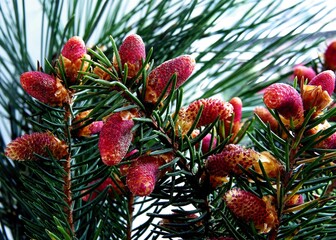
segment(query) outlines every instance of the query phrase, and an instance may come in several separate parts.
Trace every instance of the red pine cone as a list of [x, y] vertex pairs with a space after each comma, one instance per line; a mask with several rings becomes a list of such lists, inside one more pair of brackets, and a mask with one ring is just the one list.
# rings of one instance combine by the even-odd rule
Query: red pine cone
[[133, 136], [132, 130], [134, 123], [132, 119], [134, 116], [131, 112], [127, 111], [115, 113], [109, 116], [102, 128], [99, 137], [98, 146], [102, 160], [105, 165], [112, 166], [118, 164], [126, 155], [132, 140]]
[[85, 43], [80, 37], [76, 36], [74, 36], [67, 41], [63, 47], [61, 54], [62, 60], [64, 64], [64, 67], [66, 75], [69, 79], [71, 84], [73, 84], [76, 82], [78, 75], [78, 71], [86, 71], [89, 66], [89, 63], [85, 61], [82, 61], [83, 58], [90, 59], [92, 58], [87, 54]]
[[[142, 39], [139, 35], [135, 34], [131, 34], [125, 38], [119, 49], [119, 53], [121, 61], [122, 66], [123, 68], [126, 63], [128, 67], [128, 77], [131, 78], [135, 77], [141, 68], [142, 66], [142, 61], [145, 61], [146, 57], [145, 45]], [[115, 58], [114, 59], [113, 63], [115, 68], [118, 69], [118, 65]]]
[[[177, 74], [176, 88], [180, 87], [189, 77], [192, 73], [195, 67], [195, 62], [194, 58], [189, 55], [183, 55], [165, 62], [160, 65], [153, 70], [149, 75], [147, 79], [146, 92], [145, 97], [145, 101], [151, 103], [156, 103], [159, 97], [173, 75], [173, 74]], [[167, 93], [168, 95], [172, 87], [168, 87]]]
[[8, 144], [5, 150], [5, 155], [13, 160], [23, 161], [26, 160], [37, 160], [40, 158], [34, 154], [36, 154], [44, 157], [48, 157], [50, 152], [53, 157], [57, 159], [62, 159], [68, 154], [67, 145], [54, 136], [51, 132], [46, 132], [44, 133], [38, 133], [26, 134], [22, 136], [17, 138]]
[[181, 109], [178, 114], [179, 114], [178, 120], [176, 125], [177, 129], [180, 128], [183, 136], [189, 131], [195, 120], [202, 106], [203, 106], [203, 110], [200, 118], [196, 127], [206, 126], [206, 125], [210, 124], [215, 121], [217, 117], [224, 122], [225, 126], [230, 125], [232, 119], [233, 111], [234, 113], [234, 108], [231, 103], [227, 102], [217, 99], [202, 99], [195, 101], [189, 105], [186, 109]]
[[274, 206], [273, 206], [270, 198], [264, 197], [262, 199], [249, 192], [239, 189], [232, 189], [225, 194], [224, 199], [227, 206], [236, 217], [248, 223], [253, 222], [255, 227], [259, 232], [264, 233], [268, 232], [279, 224], [278, 217]]
[[69, 97], [67, 91], [62, 84], [59, 79], [45, 73], [37, 71], [27, 72], [23, 73], [20, 77], [20, 82], [24, 90], [31, 96], [42, 102], [51, 106], [62, 106], [62, 104], [69, 101]]
[[239, 166], [240, 164], [243, 168], [247, 169], [251, 167], [256, 163], [258, 163], [259, 157], [259, 153], [251, 149], [246, 149], [241, 146], [233, 144], [229, 144], [224, 147], [223, 151], [217, 154], [214, 154], [208, 157], [206, 161], [206, 168], [210, 176], [210, 180], [213, 187], [217, 187], [221, 183], [225, 180], [226, 177], [232, 173], [237, 174], [241, 174], [242, 172]]
[[277, 132], [278, 127], [279, 125], [277, 121], [269, 111], [267, 108], [261, 106], [254, 108], [254, 112], [265, 124], [269, 124], [271, 129], [273, 132]]
[[325, 68], [330, 70], [335, 71], [336, 69], [336, 41], [332, 41], [328, 46], [325, 52], [324, 53], [324, 60]]
[[89, 137], [100, 132], [103, 126], [103, 121], [95, 121], [89, 124], [86, 124], [87, 120], [88, 121], [87, 117], [92, 110], [89, 110], [82, 112], [77, 115], [76, 116], [73, 120], [73, 125], [71, 126], [75, 129], [77, 129], [72, 133], [77, 137]]
[[295, 127], [300, 127], [304, 119], [304, 114], [303, 103], [300, 94], [291, 86], [287, 84], [281, 83], [275, 83], [266, 88], [264, 94], [264, 103], [268, 108], [277, 110], [285, 119], [289, 121], [292, 117]]
[[293, 80], [296, 77], [298, 81], [299, 85], [300, 84], [302, 80], [304, 82], [306, 79], [308, 83], [313, 79], [316, 75], [315, 71], [310, 67], [307, 67], [303, 65], [298, 65], [294, 67], [293, 76]]
[[327, 91], [330, 96], [331, 96], [334, 91], [335, 87], [335, 74], [333, 71], [329, 70], [328, 70], [320, 73], [312, 79], [309, 83], [309, 85], [320, 86], [322, 87], [322, 90]]
[[153, 191], [155, 187], [157, 181], [166, 171], [159, 171], [159, 167], [164, 164], [172, 160], [173, 156], [172, 154], [162, 154], [164, 155], [150, 156], [142, 156], [133, 162], [129, 168], [126, 179], [126, 183], [129, 189], [134, 195], [139, 196], [146, 196], [150, 195]]

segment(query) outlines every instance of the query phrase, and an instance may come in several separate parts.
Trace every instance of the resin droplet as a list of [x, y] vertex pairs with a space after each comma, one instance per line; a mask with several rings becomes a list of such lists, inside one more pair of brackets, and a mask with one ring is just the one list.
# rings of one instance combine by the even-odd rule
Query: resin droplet
[[68, 153], [67, 149], [68, 149], [66, 144], [58, 139], [50, 132], [44, 133], [38, 133], [26, 134], [22, 136], [17, 138], [8, 144], [5, 150], [5, 155], [13, 160], [23, 161], [24, 160], [38, 160], [39, 158], [37, 155], [44, 157], [49, 157], [49, 151], [53, 157], [57, 159], [61, 159], [65, 157]]
[[42, 72], [36, 71], [32, 71], [30, 72], [26, 72], [21, 75], [20, 80], [21, 85], [24, 90], [31, 96], [42, 102], [51, 106], [62, 106], [64, 103], [69, 101], [68, 93], [58, 78]]
[[267, 197], [263, 197], [262, 199], [251, 193], [240, 189], [233, 189], [225, 193], [224, 200], [227, 206], [236, 217], [244, 221], [248, 224], [251, 222], [253, 222], [256, 229], [261, 233], [266, 233], [277, 226], [279, 223], [277, 215], [275, 208], [272, 204], [272, 199]]
[[[145, 97], [145, 101], [151, 103], [156, 103], [162, 92], [168, 83], [173, 74], [177, 74], [176, 88], [180, 87], [189, 77], [192, 73], [195, 67], [195, 62], [194, 58], [189, 55], [183, 55], [165, 62], [160, 65], [153, 70], [149, 75], [147, 79], [146, 92]], [[166, 95], [168, 95], [171, 89], [169, 86]]]
[[134, 115], [126, 110], [125, 112], [121, 112], [115, 113], [109, 116], [102, 128], [99, 137], [98, 146], [102, 160], [105, 165], [112, 166], [118, 164], [126, 155], [130, 145], [133, 137], [132, 128], [134, 125], [133, 119]]

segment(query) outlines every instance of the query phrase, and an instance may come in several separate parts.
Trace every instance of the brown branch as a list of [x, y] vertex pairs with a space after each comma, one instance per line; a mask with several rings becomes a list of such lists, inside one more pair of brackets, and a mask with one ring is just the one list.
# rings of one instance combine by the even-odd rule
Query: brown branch
[[[65, 129], [65, 134], [67, 138], [68, 142], [69, 149], [68, 150], [68, 154], [66, 158], [66, 160], [63, 166], [64, 168], [65, 173], [66, 173], [63, 179], [64, 179], [64, 186], [65, 202], [68, 204], [64, 208], [67, 217], [67, 221], [70, 227], [71, 232], [73, 236], [75, 235], [75, 231], [73, 217], [73, 203], [71, 187], [71, 137], [69, 133], [68, 129]], [[71, 108], [70, 104], [66, 104], [65, 107], [66, 113], [65, 111], [64, 121], [67, 127], [72, 126], [69, 124], [71, 117]]]
[[128, 196], [128, 216], [129, 216], [127, 228], [127, 238], [125, 239], [130, 240], [131, 240], [132, 234], [133, 215], [134, 209], [133, 205], [134, 201], [134, 196], [131, 192]]

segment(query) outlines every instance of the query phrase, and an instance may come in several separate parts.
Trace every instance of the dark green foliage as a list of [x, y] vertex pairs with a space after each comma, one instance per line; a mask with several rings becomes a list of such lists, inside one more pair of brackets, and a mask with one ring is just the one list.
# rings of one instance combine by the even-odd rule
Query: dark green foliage
[[[262, 105], [262, 95], [257, 92], [274, 82], [288, 81], [292, 66], [297, 63], [306, 62], [317, 67], [320, 60], [310, 56], [325, 39], [323, 31], [310, 34], [304, 32], [311, 24], [322, 21], [330, 12], [323, 1], [310, 5], [299, 2], [286, 6], [282, 1], [176, 1], [139, 1], [136, 5], [131, 1], [62, 1], [40, 1], [43, 15], [41, 29], [30, 29], [26, 11], [28, 1], [13, 1], [8, 5], [0, 2], [0, 74], [1, 147], [0, 158], [0, 219], [2, 239], [69, 239], [158, 239], [162, 238], [205, 239], [209, 237], [230, 236], [236, 239], [333, 239], [335, 230], [335, 191], [330, 187], [335, 178], [335, 151], [315, 148], [315, 144], [336, 132], [335, 126], [312, 136], [304, 136], [304, 132], [335, 115], [335, 109], [328, 111], [311, 121], [312, 111], [306, 114], [306, 120], [301, 130], [292, 134], [281, 125], [282, 130], [290, 137], [284, 139], [252, 113], [255, 106]], [[269, 179], [261, 163], [262, 174], [242, 168], [243, 174], [230, 176], [227, 183], [216, 189], [211, 188], [209, 174], [205, 168], [206, 159], [212, 154], [220, 152], [231, 140], [229, 134], [224, 137], [220, 134], [223, 127], [219, 119], [202, 129], [196, 138], [190, 136], [202, 113], [202, 107], [191, 129], [183, 139], [175, 130], [178, 111], [195, 99], [216, 96], [228, 100], [235, 96], [241, 97], [244, 105], [243, 114], [244, 124], [234, 141], [260, 151], [268, 151], [282, 162], [286, 173], [283, 178]], [[161, 166], [159, 170], [168, 171], [157, 183], [152, 194], [146, 197], [135, 197], [121, 185], [115, 190], [108, 188], [98, 193], [92, 201], [84, 201], [82, 197], [95, 195], [97, 187], [110, 177], [115, 184], [126, 181], [118, 166], [107, 167], [102, 163], [97, 146], [98, 136], [87, 138], [74, 137], [72, 133], [76, 131], [79, 123], [87, 124], [105, 119], [110, 113], [134, 109], [140, 110], [142, 115], [134, 119], [134, 137], [130, 150], [138, 149], [136, 154], [123, 160], [122, 165], [127, 165], [136, 157], [144, 154], [157, 155], [171, 152], [175, 154], [173, 160]], [[80, 71], [81, 84], [70, 86], [66, 79], [64, 85], [73, 91], [73, 104], [63, 108], [48, 106], [26, 95], [19, 84], [20, 73], [41, 68], [48, 73], [58, 73], [65, 80], [64, 63], [57, 60], [63, 45], [73, 35], [79, 35], [91, 47], [88, 52], [92, 59], [87, 61], [91, 68], [99, 67], [112, 79], [108, 82], [89, 71]], [[276, 198], [280, 227], [268, 234], [260, 234], [253, 225], [237, 219], [228, 209], [222, 199], [224, 194], [234, 186], [254, 193], [258, 196], [272, 195]], [[170, 92], [162, 103], [149, 105], [144, 100], [146, 78], [151, 70], [163, 62], [183, 54], [194, 54], [198, 65], [192, 76], [180, 89]], [[50, 131], [69, 146], [69, 159], [56, 160], [51, 155], [35, 162], [13, 162], [4, 155], [5, 146], [11, 140], [25, 133]], [[137, 32], [145, 41], [147, 57], [139, 74], [141, 81], [127, 80], [127, 69], [119, 73], [112, 65], [112, 57], [116, 58], [121, 69], [118, 47], [129, 32]], [[28, 47], [28, 38], [41, 30], [40, 59], [31, 59], [31, 51]], [[285, 196], [296, 193], [304, 195], [305, 203], [301, 208], [288, 209], [284, 204]], [[201, 151], [201, 141], [209, 132], [217, 139], [217, 144], [208, 154]], [[74, 225], [69, 222], [67, 195], [63, 189], [69, 176], [71, 184], [71, 208]], [[92, 109], [88, 117], [76, 123], [70, 122], [77, 114]], [[169, 85], [175, 86], [177, 77], [173, 74], [166, 88], [162, 90], [162, 99]], [[279, 120], [277, 112], [271, 113]], [[65, 168], [70, 161], [70, 169]]]

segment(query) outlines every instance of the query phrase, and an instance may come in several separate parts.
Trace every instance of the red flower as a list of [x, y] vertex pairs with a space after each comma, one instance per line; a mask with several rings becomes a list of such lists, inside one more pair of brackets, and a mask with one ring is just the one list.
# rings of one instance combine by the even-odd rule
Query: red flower
[[17, 138], [8, 144], [5, 150], [5, 155], [13, 160], [23, 161], [24, 160], [38, 160], [39, 158], [37, 155], [44, 157], [48, 157], [50, 152], [53, 157], [57, 159], [61, 159], [68, 154], [67, 148], [68, 149], [66, 144], [58, 139], [53, 134], [49, 132], [39, 133], [26, 134], [22, 136]]
[[[183, 55], [165, 62], [160, 65], [153, 70], [149, 75], [147, 79], [146, 92], [145, 97], [145, 101], [151, 103], [156, 103], [159, 97], [173, 75], [173, 74], [177, 74], [176, 88], [182, 85], [189, 77], [192, 73], [194, 69], [195, 65], [195, 60], [189, 55]], [[168, 87], [167, 94], [168, 95], [172, 87]]]
[[53, 106], [60, 106], [69, 100], [68, 92], [67, 91], [62, 84], [59, 79], [45, 73], [37, 71], [32, 71], [30, 72], [26, 72], [22, 74], [20, 78], [20, 82], [23, 88], [29, 95], [46, 104]]
[[266, 197], [260, 198], [249, 192], [239, 189], [232, 189], [225, 194], [224, 199], [227, 206], [236, 217], [248, 223], [253, 222], [255, 227], [259, 232], [264, 233], [268, 232], [279, 224], [277, 214], [275, 208], [272, 204], [271, 198]]

